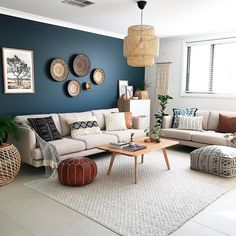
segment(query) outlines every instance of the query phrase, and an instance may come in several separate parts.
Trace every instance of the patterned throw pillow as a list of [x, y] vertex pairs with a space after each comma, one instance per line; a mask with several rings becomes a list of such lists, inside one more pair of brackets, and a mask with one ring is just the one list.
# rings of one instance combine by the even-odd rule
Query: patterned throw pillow
[[46, 141], [50, 141], [55, 140], [62, 139], [62, 137], [56, 127], [54, 122], [52, 118], [52, 116], [48, 117], [38, 118], [28, 118], [28, 120], [35, 131], [42, 139]]
[[201, 116], [192, 117], [186, 116], [178, 116], [178, 129], [189, 130], [193, 130], [200, 131], [204, 130], [202, 128], [202, 123], [203, 117]]
[[106, 126], [106, 131], [114, 131], [123, 130], [127, 130], [126, 124], [125, 117], [123, 112], [119, 112], [121, 113], [114, 113], [108, 114], [104, 114]]
[[196, 113], [197, 110], [199, 110], [195, 108], [185, 109], [175, 109], [174, 107], [173, 112], [173, 119], [172, 128], [177, 128], [178, 126], [178, 116], [187, 116], [194, 117]]
[[95, 134], [100, 134], [102, 133], [98, 125], [97, 118], [94, 116], [91, 116], [87, 117], [82, 117], [72, 118], [68, 118], [67, 121], [71, 129], [71, 137], [74, 139], [79, 139], [81, 136]]

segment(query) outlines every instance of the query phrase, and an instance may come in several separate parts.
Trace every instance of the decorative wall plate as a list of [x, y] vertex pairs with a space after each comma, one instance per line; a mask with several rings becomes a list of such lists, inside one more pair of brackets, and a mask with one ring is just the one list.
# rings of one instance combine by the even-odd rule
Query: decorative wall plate
[[90, 72], [91, 64], [89, 57], [87, 55], [80, 53], [82, 54], [78, 54], [75, 58], [73, 62], [73, 68], [75, 72], [77, 75], [82, 77], [87, 75]]
[[75, 97], [75, 96], [79, 96], [79, 95], [81, 91], [81, 87], [79, 82], [75, 80], [71, 80], [68, 85], [67, 89], [70, 96]]
[[90, 82], [86, 82], [85, 87], [87, 89], [92, 89], [93, 88], [93, 84]]
[[105, 79], [105, 73], [103, 69], [98, 68], [94, 71], [93, 75], [93, 79], [96, 84], [100, 84], [104, 83]]
[[64, 81], [68, 76], [69, 71], [68, 68], [67, 64], [64, 60], [60, 58], [57, 58], [53, 60], [50, 67], [50, 72], [53, 79], [57, 81]]

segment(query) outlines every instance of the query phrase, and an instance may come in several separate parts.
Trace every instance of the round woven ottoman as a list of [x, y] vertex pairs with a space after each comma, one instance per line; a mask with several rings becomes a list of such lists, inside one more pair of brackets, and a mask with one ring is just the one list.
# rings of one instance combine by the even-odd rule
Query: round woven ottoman
[[95, 178], [97, 174], [97, 168], [96, 163], [92, 160], [88, 158], [82, 157], [78, 157], [80, 158], [71, 158], [64, 160], [59, 163], [58, 170], [58, 176], [59, 180], [63, 185], [74, 186], [80, 186], [88, 184], [92, 182]]

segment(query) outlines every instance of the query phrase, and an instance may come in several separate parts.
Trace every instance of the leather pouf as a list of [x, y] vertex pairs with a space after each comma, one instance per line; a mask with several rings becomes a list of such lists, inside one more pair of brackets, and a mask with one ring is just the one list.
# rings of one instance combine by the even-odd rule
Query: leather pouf
[[73, 186], [80, 186], [88, 184], [92, 182], [95, 178], [97, 174], [97, 168], [96, 163], [92, 160], [84, 157], [81, 157], [77, 158], [71, 158], [64, 160], [59, 163], [58, 170], [58, 178], [60, 182], [64, 185]]

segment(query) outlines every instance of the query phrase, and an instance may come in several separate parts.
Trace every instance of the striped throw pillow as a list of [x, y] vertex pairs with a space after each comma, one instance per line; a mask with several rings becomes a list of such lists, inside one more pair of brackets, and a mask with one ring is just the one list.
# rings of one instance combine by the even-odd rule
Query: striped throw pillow
[[190, 117], [188, 116], [178, 116], [178, 127], [176, 128], [186, 130], [192, 130], [201, 131], [203, 130], [202, 127], [202, 123], [203, 117], [201, 116]]

